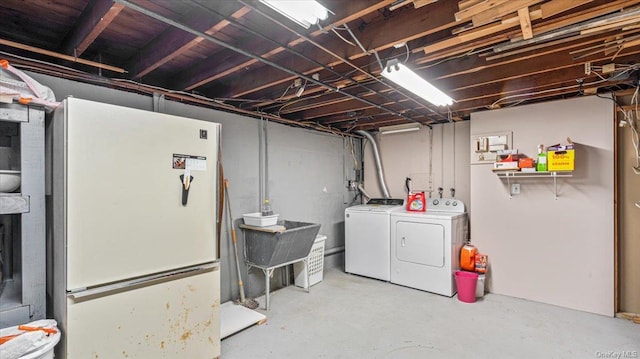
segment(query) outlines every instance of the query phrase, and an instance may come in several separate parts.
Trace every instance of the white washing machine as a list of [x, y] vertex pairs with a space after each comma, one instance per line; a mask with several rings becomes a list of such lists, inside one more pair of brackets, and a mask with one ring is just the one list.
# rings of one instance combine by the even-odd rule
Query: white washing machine
[[426, 212], [410, 212], [405, 209], [397, 209], [391, 213], [391, 282], [397, 284], [451, 297], [457, 293], [454, 272], [459, 269], [459, 252], [465, 241], [467, 218], [464, 203], [459, 200], [450, 198], [438, 199], [433, 198], [428, 200]]
[[367, 204], [354, 206], [345, 209], [345, 271], [350, 273], [386, 281], [390, 281], [390, 212], [402, 208], [404, 199], [370, 199]]

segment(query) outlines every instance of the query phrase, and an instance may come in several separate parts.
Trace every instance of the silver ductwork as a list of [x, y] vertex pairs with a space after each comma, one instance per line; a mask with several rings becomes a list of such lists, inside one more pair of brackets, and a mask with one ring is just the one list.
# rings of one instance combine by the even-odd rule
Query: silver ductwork
[[371, 144], [374, 156], [380, 186], [382, 191], [385, 198], [389, 198], [391, 197], [388, 190], [384, 177], [384, 173], [380, 157], [379, 152], [375, 138], [368, 132], [363, 130], [358, 130], [354, 132], [363, 136], [368, 139]]

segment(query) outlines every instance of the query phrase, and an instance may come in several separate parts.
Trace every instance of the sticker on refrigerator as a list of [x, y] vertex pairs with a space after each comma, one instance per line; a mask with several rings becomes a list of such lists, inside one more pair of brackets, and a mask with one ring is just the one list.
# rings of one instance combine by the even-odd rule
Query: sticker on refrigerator
[[172, 161], [174, 169], [182, 169], [194, 171], [206, 171], [206, 157], [202, 156], [198, 156], [181, 154], [173, 154], [173, 161]]

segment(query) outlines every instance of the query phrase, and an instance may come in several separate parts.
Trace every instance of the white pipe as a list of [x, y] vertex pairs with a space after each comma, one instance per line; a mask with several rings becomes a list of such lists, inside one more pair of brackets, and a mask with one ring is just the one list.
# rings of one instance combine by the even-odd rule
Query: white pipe
[[258, 134], [259, 136], [259, 169], [259, 196], [258, 211], [260, 211], [262, 207], [263, 202], [265, 198], [264, 189], [264, 184], [265, 180], [264, 175], [264, 140], [263, 123], [263, 119], [261, 116], [258, 128], [259, 132]]
[[268, 200], [271, 201], [269, 190], [269, 162], [268, 139], [268, 123], [269, 125], [268, 119], [263, 119], [263, 136], [264, 158], [264, 196], [263, 201], [260, 205], [264, 204], [264, 200]]
[[374, 137], [369, 133], [363, 130], [357, 130], [356, 133], [361, 135], [370, 141], [372, 148], [376, 165], [379, 182], [382, 191], [385, 198], [389, 198], [391, 197], [384, 179], [384, 173], [378, 149], [377, 144]]
[[369, 199], [371, 199], [372, 198], [370, 194], [367, 193], [362, 184], [358, 184], [357, 188], [359, 189], [364, 196], [365, 197]]

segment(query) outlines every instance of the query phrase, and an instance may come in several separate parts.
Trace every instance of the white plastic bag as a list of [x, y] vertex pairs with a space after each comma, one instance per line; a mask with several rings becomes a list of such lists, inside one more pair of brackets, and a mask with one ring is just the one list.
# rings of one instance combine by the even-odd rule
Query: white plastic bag
[[0, 329], [0, 337], [15, 335], [17, 336], [0, 345], [0, 358], [5, 359], [32, 358], [40, 358], [43, 356], [37, 355], [52, 350], [60, 338], [60, 333], [57, 327], [57, 321], [50, 319], [45, 319], [32, 322], [24, 325], [29, 327], [53, 329], [57, 332], [54, 334], [48, 334], [41, 330], [29, 331], [20, 330], [18, 326]]
[[48, 112], [54, 109], [60, 104], [56, 100], [53, 91], [49, 88], [39, 83], [23, 72], [11, 66], [7, 60], [0, 59], [0, 99], [4, 102], [12, 102], [14, 99], [23, 104], [35, 103], [44, 106]]

